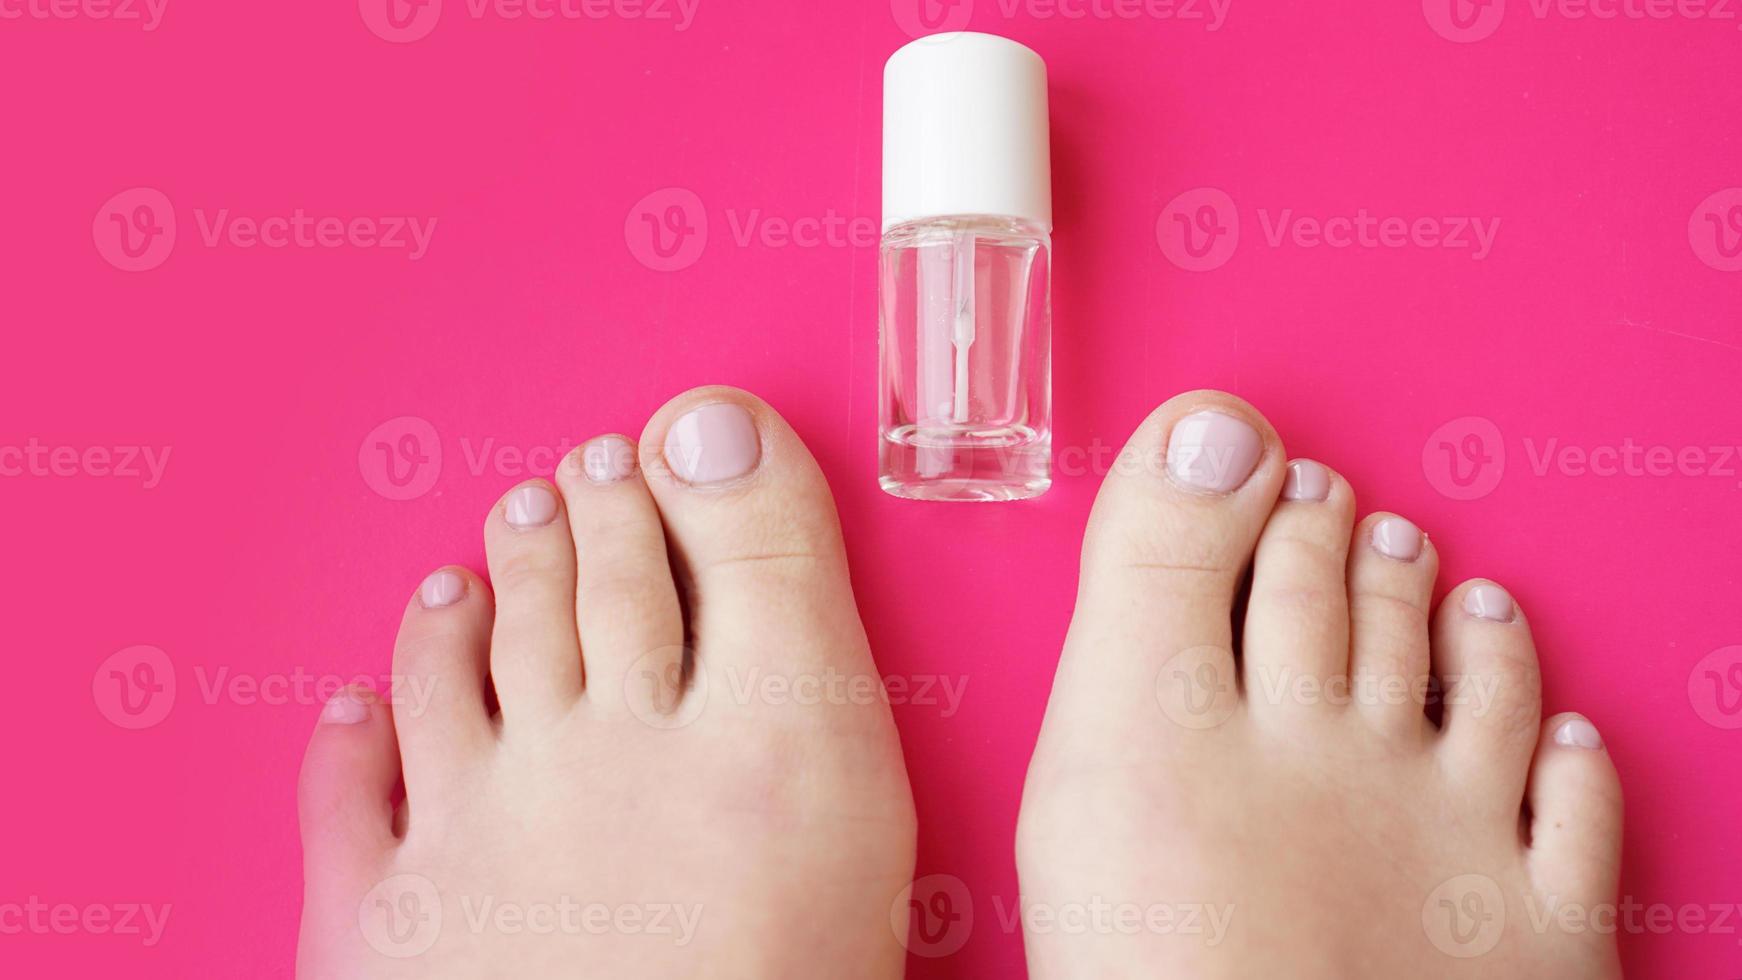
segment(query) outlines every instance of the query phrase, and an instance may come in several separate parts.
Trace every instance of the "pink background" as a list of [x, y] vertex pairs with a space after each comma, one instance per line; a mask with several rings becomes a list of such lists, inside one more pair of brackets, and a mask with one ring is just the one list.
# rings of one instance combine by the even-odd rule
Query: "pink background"
[[[863, 614], [885, 672], [968, 679], [960, 713], [912, 704], [897, 709], [922, 819], [920, 871], [959, 875], [977, 900], [976, 932], [955, 957], [913, 963], [919, 977], [1019, 976], [1022, 946], [995, 914], [1017, 896], [1010, 841], [1022, 779], [1071, 607], [1079, 536], [1098, 479], [1079, 470], [1033, 504], [969, 507], [901, 503], [875, 488], [875, 250], [843, 237], [811, 247], [736, 238], [735, 222], [878, 215], [880, 67], [915, 16], [912, 4], [700, 2], [688, 27], [640, 18], [513, 20], [450, 0], [426, 37], [394, 44], [373, 6], [170, 0], [158, 27], [89, 17], [0, 19], [5, 354], [0, 445], [168, 447], [163, 480], [14, 471], [2, 478], [9, 642], [0, 902], [171, 903], [162, 943], [103, 934], [0, 936], [0, 973], [279, 976], [291, 972], [300, 875], [292, 790], [316, 699], [269, 705], [205, 689], [215, 678], [382, 675], [404, 597], [439, 562], [482, 564], [481, 516], [522, 470], [469, 459], [483, 445], [562, 448], [601, 430], [635, 431], [667, 396], [707, 381], [753, 388], [782, 410], [814, 449], [839, 496]], [[1063, 18], [1041, 3], [981, 0], [942, 11], [1035, 47], [1052, 70], [1056, 201], [1056, 379], [1058, 447], [1116, 447], [1154, 403], [1194, 386], [1226, 387], [1258, 404], [1296, 452], [1337, 465], [1371, 507], [1411, 514], [1437, 539], [1447, 584], [1477, 573], [1505, 582], [1529, 608], [1542, 645], [1549, 708], [1587, 711], [1605, 732], [1628, 791], [1626, 895], [1674, 907], [1742, 902], [1739, 807], [1738, 652], [1716, 654], [1717, 689], [1696, 664], [1741, 640], [1742, 461], [1606, 476], [1536, 459], [1548, 446], [1712, 448], [1742, 442], [1742, 278], [1727, 255], [1742, 228], [1742, 173], [1738, 20], [1596, 18], [1498, 0], [1460, 35], [1442, 4], [1232, 4], [1222, 24], [1155, 16]], [[202, 240], [201, 217], [291, 215], [437, 218], [427, 255], [360, 246], [276, 249]], [[1265, 236], [1283, 213], [1500, 221], [1491, 254], [1431, 246], [1330, 248]], [[140, 643], [164, 650], [179, 690], [160, 724], [126, 731], [91, 682], [104, 658]], [[404, 415], [427, 421], [442, 458], [420, 497], [389, 500], [359, 451], [378, 424]], [[1734, 976], [1742, 960], [1737, 934], [1625, 934], [1628, 971], [1642, 977]], [[1218, 269], [1184, 271], [1164, 208], [1195, 187], [1221, 190], [1242, 226], [1238, 246]], [[178, 237], [158, 268], [122, 272], [105, 201], [143, 186], [172, 202]], [[680, 270], [652, 270], [640, 212], [676, 204], [708, 232]], [[1440, 440], [1462, 449], [1489, 439], [1476, 500], [1446, 478]], [[1706, 213], [1739, 222], [1718, 237]]]

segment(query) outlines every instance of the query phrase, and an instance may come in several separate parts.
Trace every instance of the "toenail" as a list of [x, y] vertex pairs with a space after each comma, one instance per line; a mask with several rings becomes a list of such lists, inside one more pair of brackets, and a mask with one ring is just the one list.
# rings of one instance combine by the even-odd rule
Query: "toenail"
[[1419, 528], [1407, 519], [1399, 517], [1389, 517], [1377, 523], [1372, 530], [1372, 541], [1376, 550], [1387, 557], [1401, 561], [1413, 561], [1421, 555], [1423, 537]]
[[1587, 749], [1599, 749], [1603, 747], [1603, 741], [1601, 735], [1592, 723], [1581, 717], [1575, 717], [1564, 722], [1554, 731], [1553, 740], [1557, 745]]
[[675, 421], [668, 432], [664, 447], [665, 460], [679, 479], [692, 484], [709, 484], [725, 482], [744, 476], [754, 470], [760, 460], [760, 441], [754, 420], [743, 407], [730, 403], [715, 403], [696, 408]]
[[444, 569], [433, 573], [426, 578], [420, 588], [420, 599], [423, 606], [430, 609], [448, 606], [453, 604], [463, 597], [466, 591], [466, 583], [464, 577], [450, 570]]
[[635, 471], [635, 447], [625, 439], [609, 435], [586, 446], [582, 453], [583, 473], [589, 481], [596, 484], [606, 484], [623, 480]]
[[1284, 499], [1300, 501], [1325, 501], [1328, 497], [1330, 486], [1329, 470], [1321, 464], [1308, 460], [1299, 460], [1289, 463], [1283, 494]]
[[1464, 611], [1478, 618], [1503, 623], [1511, 623], [1515, 614], [1515, 603], [1505, 590], [1497, 586], [1489, 584], [1481, 584], [1473, 587], [1466, 592], [1463, 602]]
[[1182, 418], [1174, 425], [1167, 451], [1167, 469], [1175, 482], [1190, 490], [1220, 494], [1232, 492], [1245, 482], [1255, 467], [1263, 449], [1262, 439], [1254, 428], [1242, 420], [1214, 411], [1202, 411]]
[[532, 484], [518, 488], [509, 494], [505, 507], [505, 520], [510, 526], [520, 529], [530, 529], [548, 525], [556, 517], [557, 505], [555, 495], [543, 485]]
[[369, 718], [369, 706], [348, 688], [335, 693], [324, 705], [319, 719], [321, 724], [339, 724], [348, 725], [361, 723]]

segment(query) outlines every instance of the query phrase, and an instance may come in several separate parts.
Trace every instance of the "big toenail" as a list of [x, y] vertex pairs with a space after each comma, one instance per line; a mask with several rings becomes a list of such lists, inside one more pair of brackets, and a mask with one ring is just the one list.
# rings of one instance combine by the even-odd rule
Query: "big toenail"
[[548, 525], [556, 517], [557, 503], [554, 493], [542, 485], [532, 484], [516, 489], [508, 495], [505, 506], [505, 519], [510, 526], [520, 529], [530, 529]]
[[1420, 556], [1423, 537], [1419, 528], [1407, 519], [1399, 517], [1390, 517], [1379, 522], [1373, 527], [1372, 540], [1375, 549], [1387, 557], [1401, 561], [1413, 561]]
[[1191, 490], [1220, 494], [1231, 492], [1247, 481], [1262, 454], [1263, 442], [1257, 431], [1244, 421], [1215, 411], [1202, 411], [1182, 418], [1174, 425], [1167, 451], [1167, 471], [1177, 484]]
[[1581, 717], [1575, 717], [1564, 722], [1554, 731], [1553, 740], [1557, 745], [1587, 749], [1600, 749], [1604, 745], [1601, 735], [1592, 723]]
[[452, 605], [465, 595], [466, 583], [464, 577], [450, 570], [444, 569], [430, 574], [420, 586], [420, 601], [425, 608], [438, 608]]
[[631, 475], [635, 469], [635, 448], [625, 439], [609, 435], [586, 446], [582, 453], [583, 473], [589, 481], [596, 484], [606, 484], [619, 481]]
[[361, 723], [369, 717], [369, 707], [349, 688], [335, 693], [324, 705], [319, 719], [321, 724], [339, 724], [348, 725]]
[[755, 423], [748, 411], [733, 403], [716, 403], [698, 407], [676, 420], [669, 429], [664, 446], [665, 460], [675, 475], [689, 484], [709, 484], [725, 482], [742, 477], [754, 470], [760, 460], [760, 441]]
[[1285, 499], [1299, 501], [1325, 501], [1328, 497], [1330, 486], [1329, 470], [1319, 463], [1308, 460], [1298, 460], [1289, 463], [1285, 484], [1282, 495]]
[[1515, 614], [1515, 603], [1505, 590], [1495, 585], [1481, 584], [1473, 587], [1466, 592], [1463, 602], [1464, 611], [1478, 618], [1503, 623], [1511, 623]]

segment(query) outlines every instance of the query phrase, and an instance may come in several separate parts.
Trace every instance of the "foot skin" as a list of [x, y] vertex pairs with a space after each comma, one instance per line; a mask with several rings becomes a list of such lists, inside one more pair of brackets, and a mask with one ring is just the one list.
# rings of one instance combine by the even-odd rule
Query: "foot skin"
[[[1537, 660], [1524, 610], [1495, 582], [1464, 582], [1431, 610], [1437, 558], [1432, 542], [1404, 517], [1376, 513], [1357, 524], [1348, 482], [1314, 461], [1288, 461], [1276, 432], [1253, 408], [1227, 394], [1198, 391], [1167, 402], [1143, 424], [1099, 494], [1087, 532], [1077, 607], [1026, 786], [1017, 843], [1028, 957], [1032, 977], [1619, 977], [1612, 918], [1619, 859], [1621, 800], [1617, 776], [1594, 725], [1576, 714], [1541, 720]], [[1423, 706], [1440, 700], [1437, 725]], [[1447, 693], [1427, 695], [1432, 677]]]
[[516, 486], [489, 512], [484, 529], [491, 584], [459, 567], [432, 572], [409, 602], [396, 646], [393, 704], [364, 691], [344, 691], [326, 707], [307, 751], [299, 791], [306, 881], [297, 975], [308, 978], [767, 977], [812, 975], [820, 962], [835, 976], [899, 977], [905, 953], [890, 924], [890, 903], [913, 873], [914, 817], [899, 745], [851, 595], [838, 523], [824, 478], [790, 427], [764, 403], [740, 391], [715, 387], [681, 395], [652, 418], [638, 447], [617, 435], [593, 439], [563, 462], [554, 479]]

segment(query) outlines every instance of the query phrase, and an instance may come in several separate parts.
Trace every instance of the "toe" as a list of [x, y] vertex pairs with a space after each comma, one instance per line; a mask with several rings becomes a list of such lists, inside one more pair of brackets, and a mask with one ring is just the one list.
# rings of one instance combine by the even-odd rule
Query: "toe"
[[1528, 800], [1531, 817], [1531, 871], [1537, 887], [1546, 894], [1560, 895], [1564, 901], [1589, 904], [1611, 901], [1617, 890], [1621, 848], [1622, 798], [1618, 775], [1596, 727], [1582, 715], [1567, 713], [1551, 718], [1543, 725], [1529, 776]]
[[623, 705], [627, 683], [632, 691], [646, 688], [637, 679], [658, 679], [682, 667], [683, 623], [659, 514], [639, 469], [636, 444], [616, 434], [589, 440], [566, 459], [555, 477], [563, 494], [577, 557], [575, 612], [586, 676], [588, 701], [612, 708]]
[[1311, 680], [1313, 690], [1332, 690], [1331, 685], [1346, 679], [1350, 628], [1346, 570], [1355, 506], [1353, 493], [1346, 481], [1323, 465], [1309, 460], [1290, 461], [1282, 497], [1264, 528], [1256, 552], [1242, 644], [1247, 700], [1255, 706], [1302, 706], [1331, 703], [1331, 699], [1288, 698], [1286, 691], [1308, 689], [1298, 685], [1302, 676]]
[[1198, 391], [1177, 396], [1156, 409], [1136, 430], [1100, 489], [1086, 530], [1076, 616], [1055, 684], [1054, 701], [1081, 699], [1088, 703], [1159, 697], [1168, 715], [1176, 719], [1220, 715], [1228, 691], [1235, 690], [1232, 614], [1235, 594], [1284, 479], [1284, 456], [1279, 437], [1261, 414], [1240, 399], [1222, 392]]
[[1431, 541], [1413, 522], [1392, 513], [1372, 514], [1358, 525], [1351, 541], [1347, 572], [1351, 620], [1350, 673], [1359, 711], [1383, 731], [1423, 737], [1430, 728], [1424, 712], [1430, 663], [1428, 623], [1439, 557]]
[[422, 583], [405, 612], [394, 648], [393, 719], [403, 757], [408, 798], [439, 790], [494, 738], [485, 693], [492, 611], [488, 587], [471, 572], [452, 566], [433, 571]]
[[1444, 702], [1439, 746], [1453, 772], [1502, 812], [1513, 812], [1523, 797], [1526, 774], [1540, 727], [1540, 676], [1535, 649], [1525, 617], [1509, 594], [1493, 582], [1479, 580], [1462, 583], [1441, 602], [1433, 624], [1435, 668]]
[[575, 549], [559, 494], [547, 482], [535, 479], [510, 490], [492, 510], [486, 522], [485, 545], [496, 610], [491, 642], [490, 669], [505, 725], [511, 725], [518, 715], [548, 715], [568, 710], [581, 693], [582, 672], [575, 616]]
[[324, 707], [305, 753], [298, 788], [299, 817], [309, 888], [317, 888], [324, 882], [347, 882], [374, 873], [393, 846], [393, 795], [401, 773], [391, 710], [372, 692], [363, 688], [347, 688], [336, 693]]
[[[806, 672], [827, 663], [868, 673], [870, 661], [850, 587], [840, 529], [827, 483], [807, 449], [786, 422], [762, 400], [737, 389], [710, 386], [682, 394], [658, 411], [643, 432], [641, 460], [668, 537], [672, 559], [683, 584], [696, 663], [709, 674], [782, 664]], [[852, 662], [834, 664], [843, 655]]]

